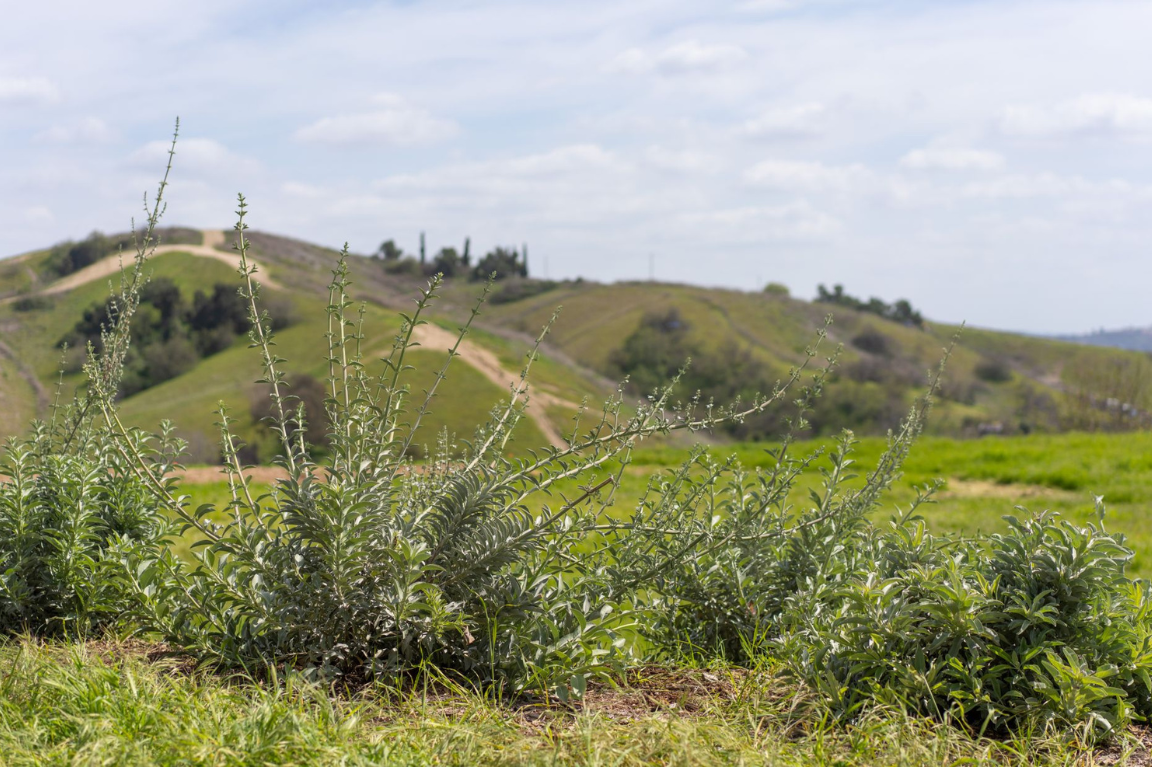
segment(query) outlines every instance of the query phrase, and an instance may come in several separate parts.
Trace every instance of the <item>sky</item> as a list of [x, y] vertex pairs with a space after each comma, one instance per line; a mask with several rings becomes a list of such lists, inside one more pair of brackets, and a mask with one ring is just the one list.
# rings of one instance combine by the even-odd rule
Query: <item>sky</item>
[[1039, 333], [1066, 333], [1151, 324], [1152, 236], [1152, 2], [735, 0], [304, 2], [300, 0], [124, 0], [12, 3], [0, 28], [0, 254], [13, 255], [94, 231], [125, 231], [160, 176], [175, 117], [181, 125], [165, 223], [211, 228], [232, 226], [237, 192], [247, 195], [250, 227], [368, 254], [389, 237], [413, 253], [424, 230], [430, 251], [471, 238], [473, 252], [527, 242], [535, 276], [613, 280], [655, 279], [755, 290], [774, 280], [809, 298], [821, 282], [864, 297], [907, 298], [933, 320]]

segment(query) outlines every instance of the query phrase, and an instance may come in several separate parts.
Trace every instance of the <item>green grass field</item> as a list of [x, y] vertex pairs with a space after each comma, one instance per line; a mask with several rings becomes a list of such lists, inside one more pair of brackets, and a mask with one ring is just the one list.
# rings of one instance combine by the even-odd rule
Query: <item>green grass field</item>
[[[1037, 512], [1052, 510], [1078, 523], [1096, 520], [1094, 496], [1103, 496], [1107, 509], [1105, 523], [1110, 530], [1124, 533], [1135, 552], [1133, 571], [1144, 578], [1152, 574], [1152, 433], [1074, 434], [964, 440], [925, 437], [914, 447], [901, 480], [891, 490], [874, 516], [881, 520], [915, 499], [915, 488], [939, 479], [945, 482], [934, 503], [921, 509], [934, 531], [979, 535], [1002, 530], [1004, 515], [1019, 515], [1018, 507]], [[635, 503], [654, 474], [677, 466], [690, 454], [688, 449], [672, 447], [642, 447], [622, 478], [614, 506], [625, 511]], [[736, 454], [744, 467], [769, 467], [771, 460], [764, 445], [746, 443], [713, 447], [715, 455]], [[855, 457], [861, 477], [875, 465], [886, 444], [881, 438], [860, 439]], [[227, 486], [222, 482], [184, 486], [195, 504], [227, 502]], [[793, 498], [801, 504], [819, 477], [814, 470], [799, 484]], [[828, 440], [800, 442], [793, 448], [796, 456], [829, 447]], [[560, 489], [571, 494], [577, 488], [573, 485]]]

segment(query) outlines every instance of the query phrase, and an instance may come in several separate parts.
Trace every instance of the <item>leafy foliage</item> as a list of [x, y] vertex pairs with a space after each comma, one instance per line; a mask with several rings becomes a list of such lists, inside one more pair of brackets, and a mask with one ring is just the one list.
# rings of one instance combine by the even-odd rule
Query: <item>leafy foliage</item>
[[[769, 388], [768, 375], [762, 364], [746, 350], [729, 343], [710, 351], [690, 337], [690, 325], [675, 308], [662, 312], [646, 313], [637, 328], [611, 356], [610, 361], [615, 374], [628, 377], [630, 390], [638, 394], [647, 394], [659, 390], [675, 379], [679, 384], [678, 393], [690, 395], [698, 392], [702, 398], [725, 402]], [[692, 363], [684, 369], [688, 360]]]
[[52, 308], [56, 303], [51, 296], [40, 294], [29, 295], [21, 296], [13, 301], [13, 308], [19, 312], [28, 312], [44, 310]]
[[[1006, 518], [1009, 530], [978, 541], [929, 534], [915, 510], [932, 496], [937, 486], [925, 487], [910, 508], [880, 526], [869, 520], [884, 491], [898, 475], [930, 403], [927, 399], [911, 412], [873, 471], [859, 485], [853, 472], [852, 437], [845, 435], [828, 457], [822, 486], [804, 503], [789, 499], [797, 478], [823, 456], [790, 457], [790, 438], [773, 452], [773, 469], [730, 481], [726, 487], [681, 478], [695, 492], [715, 494], [726, 514], [715, 519], [699, 550], [654, 582], [646, 626], [655, 645], [674, 655], [719, 655], [742, 663], [764, 654], [782, 659], [842, 718], [856, 718], [874, 703], [950, 720], [981, 734], [1024, 730], [1073, 731], [1087, 743], [1111, 735], [1130, 721], [1152, 715], [1152, 595], [1148, 584], [1125, 575], [1133, 553], [1101, 524], [1078, 527], [1049, 514]], [[678, 543], [659, 535], [651, 543], [655, 551]], [[818, 393], [811, 389], [801, 404], [805, 409]]]
[[148, 227], [135, 238], [137, 268], [122, 277], [118, 296], [110, 302], [115, 323], [100, 329], [100, 353], [93, 353], [85, 367], [89, 384], [70, 405], [61, 408], [59, 387], [50, 423], [35, 423], [30, 439], [8, 444], [0, 469], [0, 515], [0, 632], [30, 631], [42, 635], [81, 633], [122, 620], [131, 610], [134, 597], [123, 562], [160, 551], [172, 533], [172, 526], [154, 490], [146, 486], [143, 477], [164, 477], [174, 468], [173, 455], [182, 447], [166, 423], [156, 439], [123, 428], [115, 414], [113, 402], [123, 374], [131, 340], [131, 319], [139, 308], [144, 279], [139, 268], [156, 243], [156, 226], [162, 210], [167, 171], [151, 210], [146, 209]]
[[[298, 406], [303, 408], [303, 422], [291, 424], [293, 430], [302, 429], [305, 442], [314, 449], [323, 449], [328, 447], [331, 427], [328, 419], [327, 402], [328, 395], [323, 382], [307, 374], [297, 373], [287, 377], [285, 381]], [[266, 384], [262, 384], [255, 387], [250, 393], [250, 413], [254, 421], [262, 426], [262, 431], [269, 432], [268, 425], [274, 423], [274, 395], [272, 387]]]
[[49, 268], [58, 275], [65, 275], [81, 269], [117, 251], [129, 243], [114, 240], [95, 230], [83, 240], [76, 242], [64, 242], [53, 247], [49, 255], [48, 262]]
[[472, 279], [479, 281], [487, 280], [491, 277], [498, 280], [516, 277], [528, 277], [528, 268], [526, 255], [522, 258], [521, 254], [514, 248], [497, 247], [480, 259], [472, 272]]
[[523, 278], [512, 278], [504, 281], [499, 289], [493, 292], [489, 300], [491, 304], [496, 305], [511, 303], [529, 298], [556, 289], [561, 283], [554, 281]]
[[[792, 600], [830, 567], [837, 567], [850, 553], [884, 492], [897, 477], [914, 439], [918, 434], [931, 399], [926, 398], [910, 412], [900, 431], [890, 436], [888, 448], [860, 487], [852, 487], [852, 436], [848, 432], [838, 440], [827, 465], [819, 469], [823, 479], [821, 490], [812, 490], [807, 501], [793, 502], [792, 493], [798, 480], [823, 457], [818, 451], [804, 456], [792, 456], [794, 434], [806, 427], [805, 416], [820, 395], [826, 375], [824, 370], [798, 400], [799, 411], [781, 445], [768, 451], [774, 462], [769, 470], [750, 473], [737, 472], [725, 488], [707, 487], [709, 495], [721, 490], [723, 515], [712, 519], [705, 541], [719, 541], [684, 559], [658, 582], [649, 626], [655, 642], [676, 655], [717, 655], [742, 663], [764, 650], [764, 643], [779, 636], [782, 620]], [[651, 543], [656, 550], [667, 544], [662, 536]]]
[[1002, 360], [996, 359], [983, 359], [976, 366], [974, 372], [978, 379], [991, 383], [1003, 383], [1012, 380], [1012, 371], [1008, 364]]
[[[66, 241], [52, 247], [45, 263], [51, 273], [61, 276], [80, 270], [108, 256], [125, 251], [132, 252], [138, 244], [133, 234], [105, 235], [98, 231], [94, 231], [80, 242]], [[161, 237], [170, 244], [191, 243], [199, 243], [202, 237], [198, 231], [179, 228], [169, 228], [161, 230], [153, 227], [152, 234], [157, 245]]]
[[889, 526], [864, 529], [857, 543], [788, 606], [785, 650], [800, 674], [825, 695], [841, 715], [853, 715], [869, 700], [895, 703], [921, 713], [946, 717], [976, 731], [1072, 728], [1087, 742], [1109, 735], [1135, 717], [1152, 715], [1152, 602], [1148, 584], [1128, 579], [1124, 570], [1132, 555], [1122, 538], [1093, 523], [1081, 528], [1047, 514], [1007, 518], [1009, 530], [980, 542], [935, 537], [927, 533], [923, 521], [910, 512], [893, 518]]
[[[255, 269], [248, 263], [242, 198], [238, 243], [253, 346], [261, 351], [272, 410], [267, 422], [282, 447], [279, 462], [289, 475], [269, 498], [252, 495], [227, 414], [221, 411], [222, 439], [233, 498], [224, 523], [212, 522], [209, 508], [191, 510], [185, 500], [168, 492], [166, 503], [205, 539], [190, 565], [165, 552], [134, 562], [140, 622], [173, 642], [229, 666], [289, 665], [322, 676], [372, 677], [409, 672], [427, 663], [469, 679], [513, 689], [546, 687], [563, 695], [582, 694], [588, 677], [618, 668], [624, 662], [636, 588], [650, 572], [670, 566], [683, 552], [653, 558], [628, 542], [645, 516], [664, 519], [684, 501], [670, 493], [630, 525], [614, 525], [607, 514], [614, 487], [637, 439], [674, 429], [703, 429], [752, 413], [784, 395], [784, 387], [743, 410], [668, 410], [669, 387], [627, 417], [620, 397], [609, 402], [587, 431], [573, 430], [568, 447], [547, 449], [524, 458], [507, 458], [505, 449], [526, 404], [527, 376], [537, 352], [530, 354], [520, 382], [460, 454], [445, 436], [428, 464], [416, 466], [408, 455], [446, 367], [414, 410], [408, 411], [405, 356], [440, 283], [435, 277], [411, 316], [407, 316], [380, 371], [371, 374], [362, 356], [362, 324], [351, 315], [347, 263], [339, 262], [330, 288], [327, 398], [328, 448], [322, 468], [308, 445], [306, 410], [293, 398], [273, 347], [271, 324], [259, 309]], [[683, 521], [685, 535], [696, 535], [699, 519], [712, 517], [707, 496], [697, 496]], [[590, 539], [606, 536], [619, 543], [588, 554]], [[575, 494], [552, 496], [574, 478], [587, 483]], [[528, 511], [535, 498], [544, 499], [538, 513]]]
[[[120, 571], [120, 560], [131, 552], [156, 548], [173, 530], [155, 499], [126, 466], [122, 455], [113, 449], [106, 435], [95, 431], [62, 451], [53, 430], [42, 425], [28, 441], [9, 445], [0, 466], [0, 473], [8, 477], [0, 486], [0, 633], [30, 631], [40, 635], [74, 634], [115, 622], [128, 607], [129, 594]], [[150, 455], [150, 445], [142, 441], [135, 445], [142, 455]], [[148, 459], [154, 463], [164, 458], [158, 452]]]

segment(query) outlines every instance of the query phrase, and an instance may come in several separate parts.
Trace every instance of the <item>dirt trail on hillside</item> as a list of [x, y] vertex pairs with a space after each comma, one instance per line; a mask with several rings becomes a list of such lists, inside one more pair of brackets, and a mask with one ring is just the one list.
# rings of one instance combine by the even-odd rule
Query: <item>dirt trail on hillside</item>
[[204, 247], [221, 249], [227, 250], [225, 239], [225, 233], [221, 230], [202, 230], [203, 244]]
[[[62, 293], [91, 282], [110, 277], [118, 273], [121, 267], [121, 256], [110, 256], [104, 259], [65, 277], [46, 287], [41, 293], [47, 295]], [[156, 248], [149, 259], [171, 253], [183, 253], [217, 260], [235, 268], [239, 266], [239, 254], [222, 251], [206, 245], [163, 245]], [[257, 278], [261, 285], [278, 290], [282, 289], [281, 285], [267, 276], [267, 271], [249, 257], [248, 262], [258, 268]], [[223, 234], [217, 231], [213, 240], [223, 243]], [[210, 232], [205, 232], [205, 243], [210, 240]], [[123, 259], [126, 267], [131, 261], [127, 256]]]
[[[127, 269], [132, 263], [130, 255], [125, 253], [122, 261], [121, 255], [112, 255], [58, 280], [39, 291], [36, 295], [53, 295], [63, 293], [97, 280], [110, 278], [119, 273], [122, 263]], [[149, 259], [171, 253], [184, 253], [199, 257], [210, 258], [227, 264], [235, 268], [239, 266], [239, 254], [215, 249], [224, 245], [224, 232], [217, 230], [203, 230], [204, 245], [162, 245], [155, 248]], [[268, 276], [267, 270], [260, 264], [249, 258], [248, 263], [257, 267], [257, 278], [261, 285], [276, 290], [284, 289], [278, 282]], [[7, 303], [15, 300], [17, 295], [3, 300], [0, 303]]]
[[[475, 369], [489, 381], [505, 390], [520, 383], [520, 373], [506, 370], [493, 352], [465, 339], [458, 349], [459, 359]], [[527, 408], [526, 413], [554, 447], [567, 447], [567, 442], [559, 430], [548, 419], [542, 409], [555, 406], [577, 410], [579, 405], [534, 386], [529, 391], [531, 403], [540, 405], [540, 409]], [[457, 335], [431, 323], [416, 327], [413, 339], [427, 349], [448, 351], [456, 342]]]

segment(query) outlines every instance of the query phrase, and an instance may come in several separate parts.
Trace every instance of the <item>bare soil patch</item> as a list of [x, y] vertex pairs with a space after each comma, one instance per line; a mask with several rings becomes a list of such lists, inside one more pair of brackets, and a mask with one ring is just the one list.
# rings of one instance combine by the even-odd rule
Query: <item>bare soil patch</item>
[[1041, 498], [1056, 498], [1068, 496], [1067, 492], [1039, 485], [1023, 484], [1003, 484], [985, 480], [967, 480], [955, 478], [949, 478], [944, 488], [939, 494], [938, 498], [985, 498], [1008, 499]]
[[[183, 484], [208, 484], [226, 481], [227, 475], [223, 466], [196, 466], [186, 468], [176, 474]], [[279, 466], [254, 466], [244, 470], [244, 474], [252, 481], [264, 484], [272, 484], [279, 480], [287, 479], [287, 472]]]

